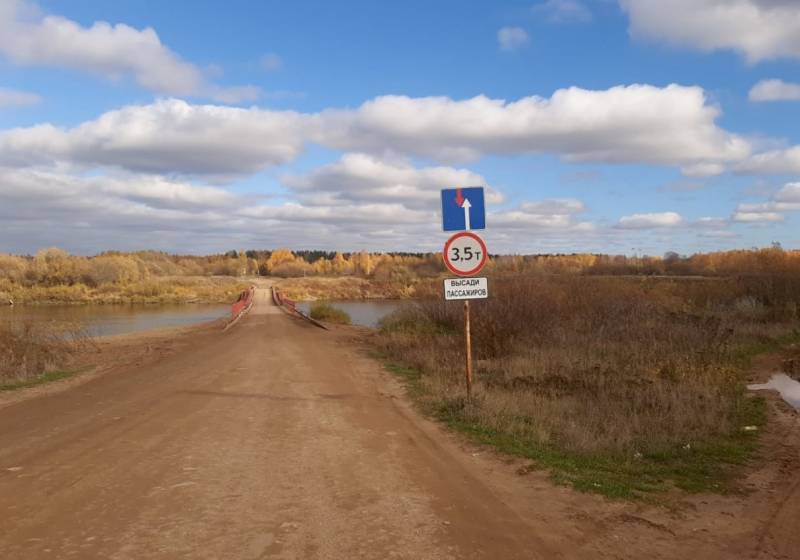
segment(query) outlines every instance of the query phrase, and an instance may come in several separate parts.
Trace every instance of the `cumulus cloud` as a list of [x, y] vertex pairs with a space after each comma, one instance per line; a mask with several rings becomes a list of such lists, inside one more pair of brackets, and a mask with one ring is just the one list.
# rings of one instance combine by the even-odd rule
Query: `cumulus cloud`
[[[0, 239], [0, 250], [33, 251], [42, 246], [66, 245], [74, 250], [95, 251], [111, 248], [157, 248], [192, 252], [217, 251], [233, 247], [290, 245], [296, 247], [352, 248], [359, 247], [391, 249], [401, 245], [419, 246], [437, 230], [437, 220], [434, 208], [427, 211], [409, 209], [399, 204], [376, 204], [358, 201], [344, 207], [308, 207], [294, 201], [274, 205], [262, 204], [224, 189], [145, 175], [81, 176], [43, 168], [11, 169], [0, 167], [0, 220], [3, 224], [3, 235]], [[378, 232], [390, 232], [388, 239], [371, 239]]]
[[793, 183], [789, 183], [783, 186], [781, 190], [774, 196], [774, 200], [778, 203], [797, 205], [790, 209], [800, 210], [800, 182], [795, 182]]
[[774, 150], [756, 154], [736, 165], [734, 169], [738, 172], [748, 174], [791, 174], [793, 175], [800, 174], [800, 146], [795, 146], [786, 149]]
[[764, 223], [779, 222], [784, 220], [784, 216], [782, 214], [775, 212], [751, 211], [745, 211], [744, 210], [735, 212], [732, 218], [733, 221], [741, 223]]
[[253, 99], [253, 88], [244, 89], [238, 88], [229, 89], [207, 83], [201, 71], [165, 46], [154, 29], [148, 28], [139, 30], [122, 23], [113, 25], [99, 20], [88, 28], [61, 16], [40, 14], [23, 0], [5, 0], [0, 8], [0, 53], [13, 63], [22, 66], [48, 66], [69, 68], [93, 73], [114, 80], [130, 76], [141, 86], [151, 91], [180, 96], [195, 95], [206, 96], [227, 102]]
[[97, 119], [70, 129], [61, 129], [47, 124], [0, 133], [0, 165], [36, 165], [66, 162], [81, 166], [117, 167], [137, 172], [196, 175], [237, 175], [253, 173], [266, 167], [291, 161], [302, 151], [305, 133], [304, 117], [289, 111], [273, 111], [204, 105], [193, 105], [181, 100], [170, 99], [143, 106], [131, 106], [105, 113]]
[[486, 155], [557, 154], [568, 160], [679, 165], [689, 174], [706, 175], [723, 170], [723, 163], [745, 159], [751, 151], [747, 141], [716, 126], [719, 109], [707, 103], [703, 90], [696, 87], [631, 85], [596, 91], [573, 88], [556, 91], [551, 98], [527, 97], [511, 103], [482, 96], [460, 101], [444, 97], [413, 98], [402, 96], [381, 96], [353, 109], [307, 113], [193, 104], [170, 98], [147, 105], [124, 107], [67, 130], [46, 124], [0, 132], [0, 165], [28, 165], [64, 162], [85, 166], [115, 166], [137, 172], [172, 173], [191, 175], [242, 175], [291, 161], [311, 142], [339, 150], [384, 156], [390, 154], [428, 158], [445, 163], [475, 159]]
[[749, 92], [749, 100], [757, 102], [786, 101], [796, 101], [800, 100], [800, 84], [788, 83], [778, 79], [764, 80], [757, 83]]
[[[414, 169], [403, 162], [356, 161], [363, 157], [355, 153], [304, 178], [308, 183], [288, 185], [288, 200], [283, 203], [263, 203], [225, 189], [147, 174], [115, 173], [89, 176], [52, 168], [34, 167], [21, 169], [0, 167], [0, 219], [4, 227], [0, 250], [33, 251], [42, 246], [61, 245], [74, 250], [91, 251], [148, 247], [190, 252], [217, 251], [235, 247], [270, 246], [315, 247], [319, 248], [393, 250], [404, 247], [439, 250], [443, 241], [438, 212], [438, 190], [432, 198], [429, 191], [441, 181], [483, 179], [468, 170], [441, 168]], [[490, 237], [535, 230], [538, 240], [548, 240], [552, 247], [569, 247], [576, 235], [591, 232], [592, 224], [576, 219], [585, 210], [582, 202], [571, 199], [526, 202], [511, 211], [492, 209], [503, 197], [489, 190]], [[407, 197], [388, 193], [370, 193], [369, 185], [390, 185], [400, 179], [413, 190]], [[305, 195], [312, 184], [329, 190], [320, 196], [334, 195], [334, 204], [317, 204]], [[345, 182], [336, 187], [322, 179], [336, 177]], [[373, 166], [376, 178], [370, 177], [360, 165]], [[421, 205], [415, 196], [424, 193], [425, 203]]]
[[508, 51], [515, 51], [529, 43], [529, 38], [528, 34], [523, 28], [514, 26], [507, 26], [498, 30], [497, 36], [498, 44], [501, 50]]
[[515, 209], [493, 213], [487, 219], [491, 228], [498, 228], [502, 230], [523, 231], [556, 230], [590, 231], [595, 227], [589, 222], [577, 220], [577, 216], [585, 212], [585, 206], [582, 201], [575, 199], [549, 199], [537, 202], [525, 202]]
[[365, 154], [344, 154], [339, 161], [322, 167], [305, 176], [286, 176], [282, 178], [282, 183], [293, 190], [296, 197], [308, 206], [339, 206], [351, 204], [357, 201], [363, 203], [401, 203], [409, 208], [424, 209], [437, 209], [440, 189], [458, 186], [484, 186], [488, 188], [486, 196], [488, 204], [496, 204], [502, 201], [502, 196], [487, 185], [487, 181], [481, 176], [468, 170], [449, 167], [433, 167], [417, 168], [405, 160], [386, 160]]
[[734, 221], [741, 222], [755, 223], [762, 222], [779, 222], [784, 220], [785, 214], [789, 212], [800, 211], [800, 183], [796, 182], [786, 184], [767, 201], [760, 203], [745, 203], [739, 204], [732, 218]]
[[583, 2], [576, 0], [546, 0], [546, 1], [536, 5], [532, 8], [534, 12], [543, 14], [548, 21], [556, 23], [569, 23], [573, 22], [584, 23], [592, 20], [592, 13]]
[[38, 205], [45, 207], [54, 202], [65, 209], [87, 207], [111, 209], [125, 206], [136, 213], [145, 208], [153, 211], [170, 210], [191, 212], [212, 209], [222, 210], [237, 205], [237, 198], [226, 190], [214, 187], [193, 185], [189, 183], [169, 180], [163, 177], [143, 176], [78, 176], [50, 169], [14, 169], [0, 168], [0, 189], [6, 202], [3, 207], [12, 213], [5, 217], [19, 217], [19, 206], [13, 207], [8, 201], [26, 201], [33, 210]]
[[91, 251], [113, 248], [133, 248], [149, 247], [191, 250], [198, 246], [195, 242], [213, 232], [218, 236], [223, 232], [228, 239], [233, 233], [229, 217], [226, 212], [236, 208], [234, 197], [225, 191], [211, 187], [201, 187], [154, 177], [91, 177], [75, 176], [52, 170], [0, 168], [0, 217], [4, 231], [0, 244], [0, 250], [33, 251], [42, 246], [58, 245]]
[[614, 86], [607, 90], [587, 90], [575, 87], [558, 90], [549, 98], [534, 96], [511, 102], [481, 96], [459, 101], [444, 97], [411, 98], [404, 96], [384, 96], [365, 103], [355, 111], [329, 111], [322, 114], [326, 125], [320, 131], [319, 141], [325, 145], [349, 151], [392, 151], [448, 161], [467, 161], [488, 153], [501, 155], [547, 153], [558, 154], [569, 160], [596, 161], [615, 163], [641, 163], [688, 166], [711, 165], [743, 159], [751, 149], [745, 140], [716, 126], [715, 122], [720, 114], [719, 108], [708, 103], [702, 88], [670, 85], [663, 88], [647, 85]]
[[714, 176], [722, 174], [726, 169], [725, 164], [714, 162], [700, 162], [702, 163], [690, 164], [682, 167], [681, 170], [686, 177], [701, 178]]
[[37, 94], [6, 88], [0, 87], [0, 109], [10, 107], [17, 107], [33, 105], [38, 103], [41, 101], [41, 97]]
[[751, 63], [782, 57], [800, 58], [800, 4], [793, 0], [618, 0], [630, 19], [630, 31], [635, 36], [664, 41], [671, 44], [690, 47], [705, 51], [732, 50], [740, 53]]
[[674, 212], [663, 212], [661, 213], [643, 213], [620, 217], [617, 227], [624, 229], [650, 229], [680, 226], [683, 222], [683, 218], [678, 214]]

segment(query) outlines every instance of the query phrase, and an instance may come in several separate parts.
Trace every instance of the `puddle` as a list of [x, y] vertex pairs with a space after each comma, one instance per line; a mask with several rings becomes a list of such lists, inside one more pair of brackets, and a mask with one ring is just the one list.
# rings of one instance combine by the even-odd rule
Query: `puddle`
[[797, 410], [800, 410], [800, 383], [783, 373], [778, 373], [772, 375], [768, 383], [762, 384], [750, 384], [747, 388], [751, 390], [761, 390], [770, 389], [778, 391], [784, 400]]

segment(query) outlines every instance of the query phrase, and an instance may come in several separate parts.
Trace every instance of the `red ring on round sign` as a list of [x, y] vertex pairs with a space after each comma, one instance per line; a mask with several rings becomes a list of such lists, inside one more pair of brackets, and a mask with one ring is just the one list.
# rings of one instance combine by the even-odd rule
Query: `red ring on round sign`
[[[447, 268], [454, 274], [464, 277], [471, 276], [478, 273], [485, 265], [488, 257], [488, 251], [485, 243], [483, 239], [477, 235], [468, 231], [459, 232], [450, 237], [444, 246], [443, 259]], [[450, 247], [453, 242], [462, 237], [469, 237], [473, 239], [481, 246], [482, 252], [482, 258], [478, 265], [474, 268], [468, 271], [461, 271], [454, 268], [447, 257]]]

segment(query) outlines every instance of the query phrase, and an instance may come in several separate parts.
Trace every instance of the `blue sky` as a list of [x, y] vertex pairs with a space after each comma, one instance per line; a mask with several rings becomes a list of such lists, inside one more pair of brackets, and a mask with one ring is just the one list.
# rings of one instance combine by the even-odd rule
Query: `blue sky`
[[133, 2], [0, 0], [0, 229], [0, 251], [23, 253], [54, 245], [82, 254], [111, 249], [156, 248], [183, 253], [280, 246], [353, 250], [437, 250], [446, 238], [439, 228], [438, 189], [482, 183], [490, 190], [487, 238], [494, 252], [686, 253], [782, 243], [786, 247], [800, 248], [800, 131], [800, 4], [791, 0], [585, 0], [386, 2]]

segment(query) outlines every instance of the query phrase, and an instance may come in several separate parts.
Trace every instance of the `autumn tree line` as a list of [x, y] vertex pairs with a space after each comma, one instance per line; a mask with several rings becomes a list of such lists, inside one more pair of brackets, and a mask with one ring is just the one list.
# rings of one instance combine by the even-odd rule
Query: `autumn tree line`
[[[93, 256], [76, 256], [57, 248], [48, 248], [31, 255], [0, 254], [0, 292], [4, 285], [70, 286], [77, 285], [96, 287], [112, 284], [130, 284], [153, 278], [212, 276], [242, 277], [255, 275], [285, 277], [320, 276], [355, 276], [388, 282], [441, 276], [446, 272], [439, 253], [372, 253], [364, 251], [349, 253], [310, 250], [292, 251], [288, 249], [235, 251], [208, 256], [174, 255], [156, 251], [122, 252], [106, 252]], [[683, 256], [673, 253], [662, 256], [634, 256], [590, 254], [501, 255], [490, 257], [486, 273], [499, 275], [518, 274], [657, 275], [696, 276], [719, 276], [767, 274], [800, 275], [800, 250], [785, 250], [776, 244], [769, 248], [705, 253]]]

